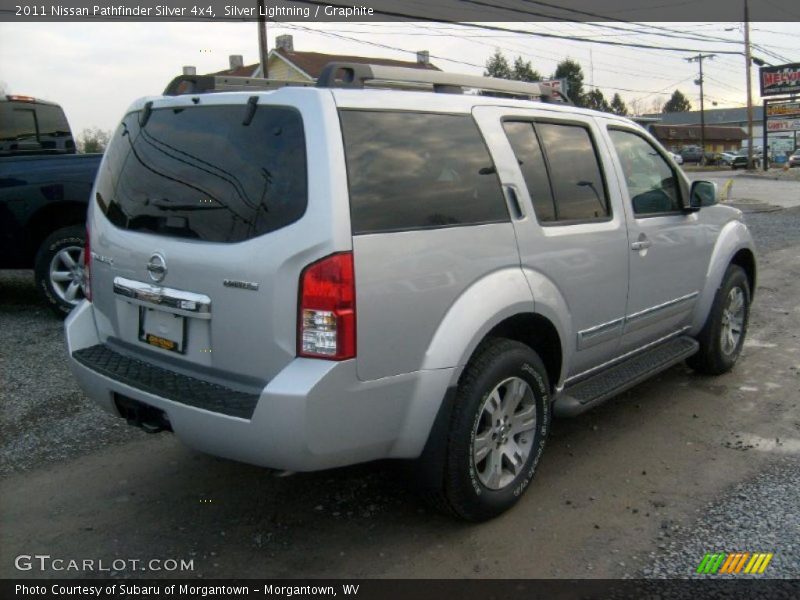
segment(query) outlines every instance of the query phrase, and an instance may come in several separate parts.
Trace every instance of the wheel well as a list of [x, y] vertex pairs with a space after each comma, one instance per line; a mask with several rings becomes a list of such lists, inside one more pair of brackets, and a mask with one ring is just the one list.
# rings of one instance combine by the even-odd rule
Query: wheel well
[[751, 293], [751, 297], [754, 295], [756, 286], [756, 264], [754, 254], [748, 249], [740, 249], [734, 256], [731, 261], [731, 264], [735, 264], [741, 267], [747, 275]]
[[560, 379], [563, 355], [562, 347], [558, 333], [551, 321], [541, 315], [530, 313], [518, 314], [503, 321], [497, 325], [485, 337], [502, 337], [518, 341], [527, 345], [538, 353], [545, 366], [550, 383], [551, 389], [554, 389]]
[[87, 208], [86, 203], [74, 202], [60, 202], [56, 204], [51, 204], [38, 211], [29, 221], [27, 227], [27, 244], [26, 248], [27, 258], [32, 261], [41, 244], [50, 234], [59, 229], [73, 225], [80, 225], [85, 223]]

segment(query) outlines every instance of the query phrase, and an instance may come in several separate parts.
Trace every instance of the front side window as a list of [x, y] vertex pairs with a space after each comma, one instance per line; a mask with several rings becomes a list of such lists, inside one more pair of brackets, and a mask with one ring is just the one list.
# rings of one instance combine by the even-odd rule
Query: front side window
[[643, 216], [681, 211], [682, 206], [676, 174], [668, 163], [652, 144], [637, 134], [612, 128], [609, 133], [624, 173], [626, 184], [635, 215]]
[[342, 110], [340, 115], [344, 139], [350, 195], [352, 230], [356, 234], [474, 225], [509, 221], [509, 216], [492, 160], [472, 116], [390, 111], [368, 111]]

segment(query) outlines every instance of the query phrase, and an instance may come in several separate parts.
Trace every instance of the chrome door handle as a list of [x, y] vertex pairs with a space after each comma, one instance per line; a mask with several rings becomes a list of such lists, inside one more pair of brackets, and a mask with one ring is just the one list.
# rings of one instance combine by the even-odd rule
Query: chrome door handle
[[631, 243], [631, 250], [638, 251], [643, 250], [648, 248], [652, 245], [651, 241], [647, 240], [636, 241]]

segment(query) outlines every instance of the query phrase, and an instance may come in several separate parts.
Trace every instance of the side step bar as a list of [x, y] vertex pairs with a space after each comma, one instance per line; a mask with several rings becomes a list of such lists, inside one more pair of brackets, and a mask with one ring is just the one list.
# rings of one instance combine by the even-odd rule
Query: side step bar
[[555, 401], [553, 409], [556, 416], [569, 417], [578, 415], [600, 404], [610, 398], [693, 355], [698, 351], [699, 343], [689, 336], [679, 336], [633, 356], [615, 365], [565, 388]]

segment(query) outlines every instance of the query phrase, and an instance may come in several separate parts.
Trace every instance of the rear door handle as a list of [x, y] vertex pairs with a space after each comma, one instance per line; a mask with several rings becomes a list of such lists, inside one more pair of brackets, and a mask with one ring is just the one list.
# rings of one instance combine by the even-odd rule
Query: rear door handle
[[631, 243], [631, 250], [637, 251], [644, 250], [652, 246], [651, 240], [644, 239], [637, 241]]
[[525, 216], [515, 188], [511, 185], [505, 185], [504, 188], [505, 193], [513, 218], [517, 220], [522, 220]]

